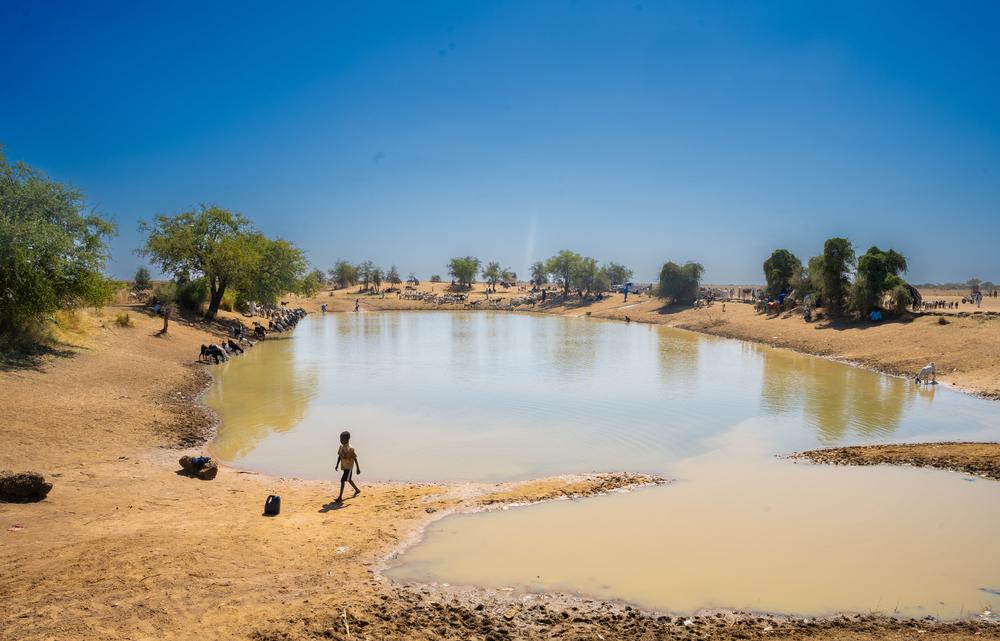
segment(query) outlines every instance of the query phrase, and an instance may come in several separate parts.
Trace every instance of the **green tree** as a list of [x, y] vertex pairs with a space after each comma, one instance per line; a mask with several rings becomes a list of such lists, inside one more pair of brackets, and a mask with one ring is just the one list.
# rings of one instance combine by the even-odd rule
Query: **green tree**
[[482, 275], [490, 287], [495, 293], [497, 284], [502, 276], [502, 269], [499, 262], [493, 261], [488, 263], [482, 271]]
[[144, 266], [140, 266], [137, 270], [133, 278], [132, 287], [133, 291], [139, 292], [148, 290], [152, 287], [152, 283], [149, 270]]
[[604, 268], [610, 283], [613, 286], [620, 286], [630, 281], [633, 275], [633, 271], [625, 266], [612, 262], [607, 264]]
[[347, 261], [342, 260], [338, 260], [332, 269], [328, 272], [337, 289], [343, 289], [352, 286], [358, 282], [358, 269]]
[[441, 276], [437, 274], [435, 274], [430, 277], [430, 281], [433, 283], [440, 283], [442, 280]]
[[704, 269], [701, 264], [694, 262], [689, 262], [682, 266], [669, 261], [663, 265], [660, 273], [657, 293], [660, 298], [669, 298], [672, 302], [683, 303], [692, 303], [698, 298], [700, 281]]
[[370, 276], [370, 280], [373, 288], [376, 293], [380, 291], [382, 284], [385, 279], [385, 274], [380, 267], [374, 267], [371, 271]]
[[166, 273], [190, 275], [200, 274], [206, 279], [209, 289], [209, 306], [206, 317], [214, 318], [227, 288], [256, 266], [256, 257], [251, 245], [257, 246], [256, 232], [249, 221], [241, 215], [215, 206], [200, 205], [197, 209], [172, 216], [162, 215], [156, 217], [151, 224], [140, 222], [140, 230], [147, 233], [146, 244], [138, 253], [150, 257]]
[[850, 287], [849, 275], [856, 262], [856, 256], [852, 245], [848, 239], [834, 237], [825, 241], [821, 271], [822, 288], [821, 293], [825, 306], [833, 315], [839, 315], [845, 308], [845, 299]]
[[391, 286], [396, 287], [402, 284], [402, 281], [398, 271], [395, 265], [392, 265], [386, 275], [386, 280]]
[[568, 294], [582, 257], [577, 253], [567, 250], [561, 250], [558, 254], [548, 259], [545, 264], [546, 272], [553, 275], [557, 282], [561, 283], [563, 288], [563, 297], [565, 298]]
[[901, 312], [908, 304], [906, 299], [911, 299], [908, 288], [900, 275], [908, 269], [905, 257], [894, 250], [883, 251], [874, 246], [858, 259], [856, 276], [851, 291], [851, 306], [865, 318], [874, 309], [881, 307], [882, 298], [886, 292], [891, 292], [894, 304], [905, 303], [896, 310]]
[[407, 283], [414, 286], [419, 286], [420, 282], [413, 271], [408, 276]]
[[448, 266], [449, 274], [458, 282], [460, 286], [471, 287], [474, 279], [480, 268], [480, 263], [479, 259], [471, 256], [465, 257], [457, 257], [450, 260]]
[[100, 306], [111, 296], [110, 282], [102, 274], [108, 256], [107, 241], [116, 231], [113, 224], [93, 213], [87, 213], [83, 195], [77, 190], [54, 181], [23, 163], [9, 164], [0, 148], [0, 339], [11, 344], [36, 337], [44, 319], [60, 309], [88, 305]]
[[270, 239], [256, 232], [246, 240], [246, 249], [248, 256], [246, 269], [240, 273], [234, 284], [239, 292], [242, 301], [255, 301], [265, 304], [275, 304], [281, 295], [293, 291], [301, 291], [303, 284], [303, 277], [308, 267], [304, 253], [292, 243], [283, 239]]
[[578, 289], [583, 290], [588, 294], [595, 290], [599, 286], [600, 274], [601, 270], [598, 268], [596, 259], [588, 257], [580, 257], [575, 262], [572, 271], [572, 285]]
[[531, 270], [531, 281], [533, 285], [540, 287], [548, 282], [549, 274], [545, 262], [541, 261], [537, 261], [531, 265], [530, 272]]
[[802, 263], [796, 256], [786, 249], [776, 249], [763, 264], [763, 270], [767, 285], [767, 291], [769, 295], [776, 297], [783, 293], [790, 294], [796, 277], [801, 277], [802, 271]]
[[307, 297], [312, 297], [319, 293], [326, 282], [325, 273], [318, 269], [314, 269], [302, 278], [296, 290], [301, 294]]
[[363, 285], [363, 291], [369, 291], [374, 271], [376, 269], [372, 261], [364, 261], [358, 265], [356, 269], [359, 282]]

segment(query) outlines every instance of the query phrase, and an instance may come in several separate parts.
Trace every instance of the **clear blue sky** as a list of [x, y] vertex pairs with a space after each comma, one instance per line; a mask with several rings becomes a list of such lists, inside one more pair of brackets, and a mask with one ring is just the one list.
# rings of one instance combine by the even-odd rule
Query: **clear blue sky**
[[83, 189], [92, 205], [118, 222], [111, 272], [125, 278], [139, 265], [137, 220], [210, 202], [245, 213], [266, 232], [296, 241], [325, 270], [339, 257], [397, 265], [402, 273], [442, 273], [449, 256], [471, 254], [523, 270], [529, 262], [565, 248], [633, 266], [639, 279], [652, 279], [665, 259], [701, 261], [711, 282], [760, 281], [760, 264], [774, 247], [784, 247], [807, 259], [832, 235], [848, 236], [862, 252], [872, 244], [897, 248], [910, 258], [910, 280], [1000, 279], [1000, 2], [688, 3], [578, 1], [222, 3], [68, 3], [9, 0], [0, 4], [0, 52], [5, 68], [0, 100], [0, 139], [9, 158], [25, 161]]

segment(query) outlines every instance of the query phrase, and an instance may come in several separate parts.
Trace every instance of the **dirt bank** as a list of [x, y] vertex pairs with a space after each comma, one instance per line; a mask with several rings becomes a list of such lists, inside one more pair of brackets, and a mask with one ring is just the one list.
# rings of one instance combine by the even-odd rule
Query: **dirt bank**
[[[677, 621], [676, 617], [566, 596], [532, 596], [394, 586], [373, 572], [387, 555], [412, 538], [432, 519], [450, 511], [608, 491], [657, 480], [636, 475], [567, 477], [515, 484], [461, 486], [362, 482], [363, 495], [334, 506], [334, 483], [270, 477], [223, 468], [213, 482], [178, 476], [176, 458], [199, 448], [177, 449], [177, 443], [194, 444], [212, 431], [212, 420], [194, 401], [205, 383], [204, 367], [194, 363], [198, 345], [208, 340], [211, 325], [173, 323], [167, 337], [156, 337], [161, 321], [131, 309], [135, 327], [119, 328], [109, 320], [120, 310], [110, 309], [100, 316], [85, 315], [86, 327], [71, 356], [51, 357], [33, 367], [0, 371], [0, 413], [4, 418], [0, 469], [37, 469], [55, 483], [47, 499], [37, 503], [0, 505], [0, 639], [209, 639], [550, 638], [695, 638], [907, 638], [918, 628], [937, 638], [1000, 637], [1000, 627], [986, 623], [897, 622], [886, 618], [837, 618], [815, 622], [730, 615]], [[272, 520], [260, 516], [264, 499], [270, 492], [282, 495], [282, 515]]]
[[907, 465], [952, 470], [994, 479], [1000, 480], [1000, 443], [939, 443], [859, 446], [817, 449], [795, 454], [791, 457], [818, 463], [848, 465], [876, 465], [880, 464]]

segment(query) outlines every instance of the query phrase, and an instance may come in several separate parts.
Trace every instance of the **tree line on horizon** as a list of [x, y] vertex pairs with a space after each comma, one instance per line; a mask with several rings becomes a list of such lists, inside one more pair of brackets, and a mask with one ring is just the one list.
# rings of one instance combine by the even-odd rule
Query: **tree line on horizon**
[[[22, 162], [10, 163], [0, 149], [0, 352], [44, 343], [59, 314], [85, 306], [101, 307], [128, 284], [108, 277], [104, 272], [109, 255], [108, 242], [117, 230], [113, 223], [88, 208], [82, 192], [51, 179]], [[191, 210], [172, 215], [159, 215], [139, 226], [147, 238], [137, 251], [167, 274], [170, 281], [154, 284], [145, 265], [137, 270], [131, 287], [138, 290], [152, 290], [168, 309], [176, 304], [215, 318], [218, 310], [240, 307], [251, 301], [272, 305], [287, 291], [312, 296], [329, 283], [339, 288], [360, 284], [365, 290], [379, 292], [384, 284], [396, 287], [403, 283], [395, 264], [385, 271], [368, 260], [355, 265], [341, 259], [327, 273], [310, 267], [303, 251], [290, 241], [265, 236], [244, 215], [213, 205], [201, 205]], [[849, 239], [830, 238], [824, 244], [822, 253], [803, 262], [788, 250], [777, 248], [763, 264], [768, 295], [779, 296], [783, 293], [803, 300], [808, 295], [835, 314], [855, 312], [863, 316], [873, 309], [903, 310], [912, 303], [914, 290], [902, 277], [909, 265], [900, 252], [872, 247], [858, 258]], [[574, 290], [585, 296], [611, 290], [630, 282], [633, 270], [614, 262], [599, 265], [596, 259], [564, 250], [531, 266], [530, 282], [537, 288], [555, 282], [565, 298]], [[689, 304], [698, 298], [704, 267], [695, 261], [681, 265], [668, 260], [663, 266], [653, 293], [673, 303]], [[476, 256], [452, 257], [446, 267], [456, 287], [470, 287], [480, 274], [491, 289], [517, 280], [517, 275], [498, 261], [482, 263]], [[994, 288], [993, 283], [972, 279], [961, 285]], [[431, 282], [443, 282], [440, 274], [433, 274]], [[408, 282], [420, 284], [412, 272]]]

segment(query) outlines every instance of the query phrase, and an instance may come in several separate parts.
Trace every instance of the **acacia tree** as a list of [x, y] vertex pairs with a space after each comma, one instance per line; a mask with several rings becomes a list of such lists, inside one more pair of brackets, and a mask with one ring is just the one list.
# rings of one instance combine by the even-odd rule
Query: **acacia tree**
[[[290, 242], [283, 239], [270, 239], [259, 233], [255, 233], [247, 241], [246, 250], [248, 254], [247, 267], [233, 283], [242, 301], [255, 301], [266, 304], [275, 304], [283, 293], [293, 291], [313, 295], [319, 289], [319, 283], [308, 282], [304, 275], [308, 267], [304, 253]], [[314, 291], [310, 293], [302, 289], [314, 287]]]
[[827, 240], [824, 244], [823, 258], [821, 270], [822, 286], [822, 295], [825, 307], [833, 314], [838, 315], [845, 309], [845, 298], [850, 286], [849, 274], [855, 263], [856, 256], [850, 240], [835, 237]]
[[620, 286], [630, 281], [633, 275], [633, 271], [625, 266], [614, 262], [609, 262], [603, 269], [611, 286]]
[[50, 179], [23, 163], [9, 164], [0, 148], [0, 340], [14, 342], [30, 337], [45, 317], [63, 308], [89, 304], [99, 306], [111, 297], [111, 285], [102, 273], [108, 256], [107, 241], [116, 231], [113, 224], [93, 213], [85, 213], [85, 200], [80, 192]]
[[691, 303], [698, 298], [700, 279], [705, 269], [701, 264], [694, 262], [689, 262], [682, 266], [669, 261], [663, 265], [660, 273], [657, 294], [660, 298], [669, 298], [672, 302]]
[[253, 247], [258, 247], [257, 234], [249, 221], [241, 215], [215, 206], [200, 205], [197, 209], [172, 216], [159, 214], [151, 224], [140, 222], [140, 231], [148, 233], [145, 245], [138, 253], [150, 257], [164, 272], [189, 275], [201, 274], [209, 285], [209, 307], [205, 317], [214, 318], [227, 288], [256, 264]]
[[441, 276], [437, 274], [433, 274], [430, 278], [431, 283], [440, 283], [442, 280]]
[[470, 256], [465, 257], [457, 257], [450, 260], [448, 266], [449, 274], [462, 286], [467, 288], [471, 287], [473, 281], [480, 268], [480, 262], [478, 258]]
[[499, 262], [493, 261], [488, 263], [482, 271], [482, 275], [489, 285], [490, 289], [495, 293], [497, 284], [502, 276], [502, 270]]
[[567, 250], [561, 250], [558, 254], [548, 259], [545, 264], [546, 271], [562, 284], [563, 290], [563, 298], [567, 297], [575, 274], [582, 257], [577, 253]]
[[588, 257], [580, 257], [575, 262], [572, 269], [572, 284], [578, 289], [583, 290], [588, 294], [600, 286], [599, 279], [599, 270], [596, 259]]
[[909, 289], [900, 275], [908, 269], [905, 257], [894, 250], [883, 251], [874, 246], [858, 259], [856, 278], [851, 289], [851, 304], [854, 309], [860, 312], [863, 318], [867, 316], [871, 310], [880, 306], [883, 295], [887, 292], [892, 292], [894, 304], [898, 312], [904, 310], [911, 300]]
[[769, 295], [776, 297], [783, 293], [787, 294], [791, 292], [793, 280], [802, 273], [802, 263], [796, 256], [786, 249], [776, 249], [763, 264], [763, 269]]
[[363, 291], [369, 291], [375, 267], [372, 261], [364, 261], [358, 265], [356, 269], [357, 273], [357, 277], [363, 286]]
[[398, 271], [395, 265], [392, 265], [388, 271], [386, 275], [386, 280], [391, 286], [395, 287], [401, 285], [402, 281]]
[[419, 286], [420, 282], [416, 276], [415, 272], [411, 272], [408, 276], [407, 283], [414, 286]]
[[332, 269], [328, 272], [337, 289], [343, 289], [355, 284], [358, 280], [358, 269], [346, 260], [338, 260]]
[[548, 272], [546, 265], [543, 261], [537, 261], [531, 265], [530, 272], [531, 270], [531, 282], [534, 286], [540, 287], [548, 282]]

